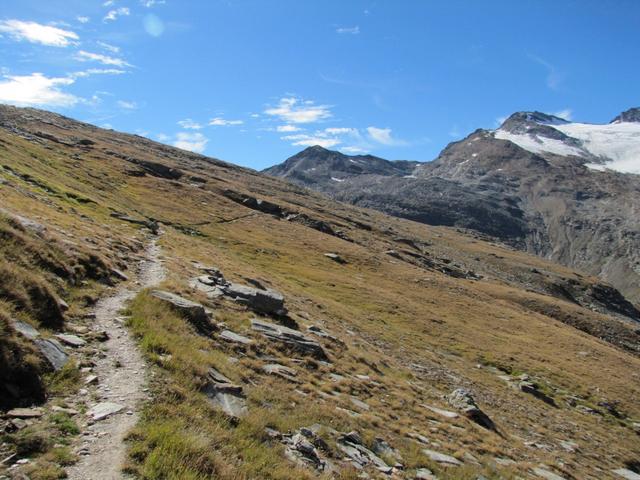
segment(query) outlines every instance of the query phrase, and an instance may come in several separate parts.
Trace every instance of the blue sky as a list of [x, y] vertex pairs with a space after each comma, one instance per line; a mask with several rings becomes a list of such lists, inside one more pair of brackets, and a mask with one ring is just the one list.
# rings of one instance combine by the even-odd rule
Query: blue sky
[[48, 109], [101, 126], [134, 133], [258, 169], [277, 163], [313, 143], [348, 153], [370, 153], [391, 159], [432, 160], [447, 143], [464, 137], [476, 128], [495, 128], [497, 120], [519, 110], [537, 110], [564, 115], [578, 121], [605, 123], [626, 108], [640, 105], [638, 35], [640, 28], [640, 1], [634, 0], [450, 0], [446, 1], [372, 0], [100, 0], [0, 0], [0, 102]]

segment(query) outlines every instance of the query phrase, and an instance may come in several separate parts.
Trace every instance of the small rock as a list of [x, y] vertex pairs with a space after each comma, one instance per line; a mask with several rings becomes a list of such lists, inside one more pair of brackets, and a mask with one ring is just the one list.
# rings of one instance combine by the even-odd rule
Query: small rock
[[30, 340], [34, 340], [40, 336], [39, 332], [33, 327], [31, 325], [24, 322], [14, 321], [12, 325], [15, 330], [26, 338]]
[[538, 477], [543, 478], [546, 480], [565, 480], [565, 478], [550, 471], [544, 468], [540, 467], [537, 467], [533, 468], [533, 473], [538, 476]]
[[640, 480], [640, 474], [634, 472], [625, 468], [623, 468], [619, 469], [613, 470], [613, 473], [626, 480]]
[[102, 402], [97, 404], [87, 411], [87, 416], [91, 417], [94, 421], [98, 421], [106, 418], [111, 415], [115, 414], [119, 412], [124, 408], [122, 405], [110, 402]]
[[433, 473], [431, 470], [424, 468], [419, 468], [416, 472], [415, 477], [414, 475], [414, 480], [437, 480], [437, 478]]
[[447, 398], [451, 406], [461, 411], [468, 418], [483, 427], [495, 431], [496, 427], [492, 420], [478, 407], [472, 395], [467, 389], [460, 388], [453, 391]]
[[59, 334], [54, 336], [65, 344], [71, 346], [75, 348], [80, 347], [86, 345], [86, 341], [79, 337], [75, 335], [69, 334]]
[[189, 300], [169, 292], [159, 290], [155, 290], [150, 294], [154, 297], [167, 303], [191, 322], [199, 333], [206, 335], [210, 335], [213, 331], [215, 327], [211, 322], [208, 314], [203, 305]]
[[325, 253], [324, 256], [340, 264], [346, 264], [347, 262], [339, 255], [335, 253]]
[[273, 374], [281, 377], [287, 380], [296, 383], [300, 383], [295, 377], [297, 376], [297, 371], [291, 368], [278, 364], [267, 364], [262, 367], [263, 371], [269, 374]]
[[65, 353], [63, 348], [60, 343], [53, 339], [36, 339], [34, 342], [39, 351], [52, 367], [54, 370], [59, 371], [65, 366], [69, 359], [68, 355]]
[[436, 413], [441, 416], [447, 418], [452, 418], [450, 419], [456, 418], [459, 416], [457, 413], [449, 411], [428, 405], [424, 404], [420, 405], [422, 406], [435, 413]]
[[228, 342], [241, 344], [245, 345], [249, 345], [253, 343], [253, 340], [229, 330], [224, 330], [219, 334], [219, 338], [223, 340]]
[[5, 415], [8, 418], [18, 418], [22, 419], [37, 418], [42, 417], [44, 414], [43, 410], [39, 408], [16, 408], [8, 411]]
[[327, 360], [327, 356], [320, 344], [309, 338], [300, 332], [283, 326], [263, 321], [254, 318], [251, 322], [252, 329], [262, 333], [267, 339], [278, 341], [294, 348], [295, 349], [304, 353], [308, 353], [321, 360]]
[[453, 457], [433, 450], [427, 449], [422, 449], [423, 453], [429, 457], [433, 461], [440, 463], [449, 465], [458, 466], [462, 465], [462, 462], [457, 459]]
[[96, 375], [90, 375], [84, 380], [85, 385], [88, 385], [98, 383], [98, 376]]

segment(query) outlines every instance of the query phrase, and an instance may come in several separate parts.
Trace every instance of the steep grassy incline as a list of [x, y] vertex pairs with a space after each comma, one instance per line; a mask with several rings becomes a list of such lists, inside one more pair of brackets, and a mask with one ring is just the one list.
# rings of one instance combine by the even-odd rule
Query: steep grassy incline
[[[615, 290], [591, 277], [454, 229], [430, 227], [337, 203], [311, 192], [252, 171], [158, 144], [140, 137], [103, 130], [43, 111], [0, 108], [0, 193], [3, 209], [45, 225], [64, 241], [94, 253], [120, 270], [128, 265], [149, 233], [159, 230], [167, 278], [160, 287], [208, 307], [207, 321], [171, 307], [148, 291], [140, 293], [124, 314], [150, 366], [149, 386], [151, 397], [129, 438], [130, 458], [124, 468], [136, 477], [149, 479], [356, 478], [360, 468], [375, 478], [416, 478], [420, 469], [429, 469], [439, 478], [541, 478], [547, 471], [568, 479], [616, 478], [612, 469], [633, 468], [640, 453], [637, 430], [640, 419], [640, 367], [637, 313]], [[231, 299], [229, 294], [207, 295], [197, 277], [218, 278], [214, 266], [231, 282], [281, 291], [288, 315], [269, 315]], [[323, 350], [301, 350], [257, 331], [254, 320], [293, 327]], [[92, 326], [80, 299], [69, 294], [65, 323]], [[491, 424], [468, 411], [450, 394], [460, 387], [470, 392]], [[241, 398], [242, 414], [228, 416], [219, 399]], [[82, 410], [91, 405], [89, 397], [73, 399], [80, 430], [87, 424]]]

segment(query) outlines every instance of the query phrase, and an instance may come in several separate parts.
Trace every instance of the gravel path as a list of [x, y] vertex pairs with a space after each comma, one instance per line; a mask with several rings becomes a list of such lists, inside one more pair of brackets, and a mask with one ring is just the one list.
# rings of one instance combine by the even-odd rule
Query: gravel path
[[126, 457], [125, 435], [137, 424], [139, 406], [146, 397], [147, 368], [134, 340], [123, 325], [118, 313], [140, 290], [155, 285], [164, 279], [164, 269], [159, 259], [160, 249], [154, 239], [147, 248], [145, 260], [139, 265], [137, 277], [120, 288], [114, 295], [101, 299], [96, 306], [95, 328], [107, 332], [110, 338], [104, 343], [106, 356], [96, 360], [96, 366], [92, 373], [99, 378], [95, 393], [98, 399], [89, 403], [90, 408], [108, 401], [114, 409], [121, 407], [118, 412], [94, 423], [90, 420], [83, 433], [80, 448], [80, 461], [67, 470], [69, 480], [113, 480], [125, 478], [121, 470]]

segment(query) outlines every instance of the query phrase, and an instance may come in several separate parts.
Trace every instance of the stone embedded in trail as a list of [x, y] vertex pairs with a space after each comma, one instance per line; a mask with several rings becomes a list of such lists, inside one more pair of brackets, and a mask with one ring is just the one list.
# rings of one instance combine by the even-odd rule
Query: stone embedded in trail
[[86, 341], [79, 337], [75, 335], [69, 334], [59, 334], [54, 336], [58, 339], [65, 344], [76, 348], [86, 345]]
[[211, 323], [209, 314], [203, 305], [184, 298], [170, 292], [158, 290], [153, 290], [151, 295], [169, 304], [174, 309], [186, 317], [199, 333], [206, 335], [210, 335], [215, 329], [214, 325]]
[[228, 342], [241, 344], [246, 345], [252, 344], [253, 340], [229, 330], [224, 330], [219, 334], [219, 338], [223, 340]]
[[303, 353], [309, 354], [321, 360], [326, 360], [327, 357], [321, 345], [310, 339], [300, 332], [286, 327], [257, 319], [253, 319], [251, 322], [252, 329], [261, 333], [268, 339], [283, 343]]
[[55, 371], [61, 370], [67, 363], [69, 359], [62, 346], [60, 343], [52, 339], [36, 339], [34, 343], [35, 343], [39, 351]]
[[5, 416], [8, 418], [18, 418], [22, 419], [37, 418], [42, 417], [44, 414], [43, 410], [39, 408], [15, 408], [7, 412]]
[[33, 327], [25, 322], [15, 321], [11, 324], [15, 330], [26, 338], [30, 340], [34, 340], [40, 336], [39, 332]]
[[458, 466], [462, 465], [462, 462], [455, 458], [449, 455], [444, 454], [433, 450], [427, 449], [423, 449], [422, 452], [426, 455], [433, 461], [444, 464], [449, 465]]
[[231, 380], [213, 368], [210, 368], [208, 372], [208, 382], [204, 388], [203, 391], [213, 405], [223, 410], [229, 416], [233, 418], [239, 418], [245, 416], [248, 412], [242, 386], [234, 384]]
[[472, 395], [468, 390], [461, 388], [455, 390], [449, 395], [447, 397], [449, 404], [464, 414], [468, 418], [481, 426], [490, 430], [496, 430], [495, 424], [493, 422], [477, 405]]
[[640, 480], [640, 474], [634, 472], [625, 468], [620, 468], [622, 469], [618, 469], [611, 471], [620, 477], [626, 480]]
[[124, 406], [116, 403], [110, 402], [102, 402], [97, 404], [90, 409], [86, 412], [87, 416], [90, 416], [94, 421], [98, 421], [106, 418], [123, 410]]

